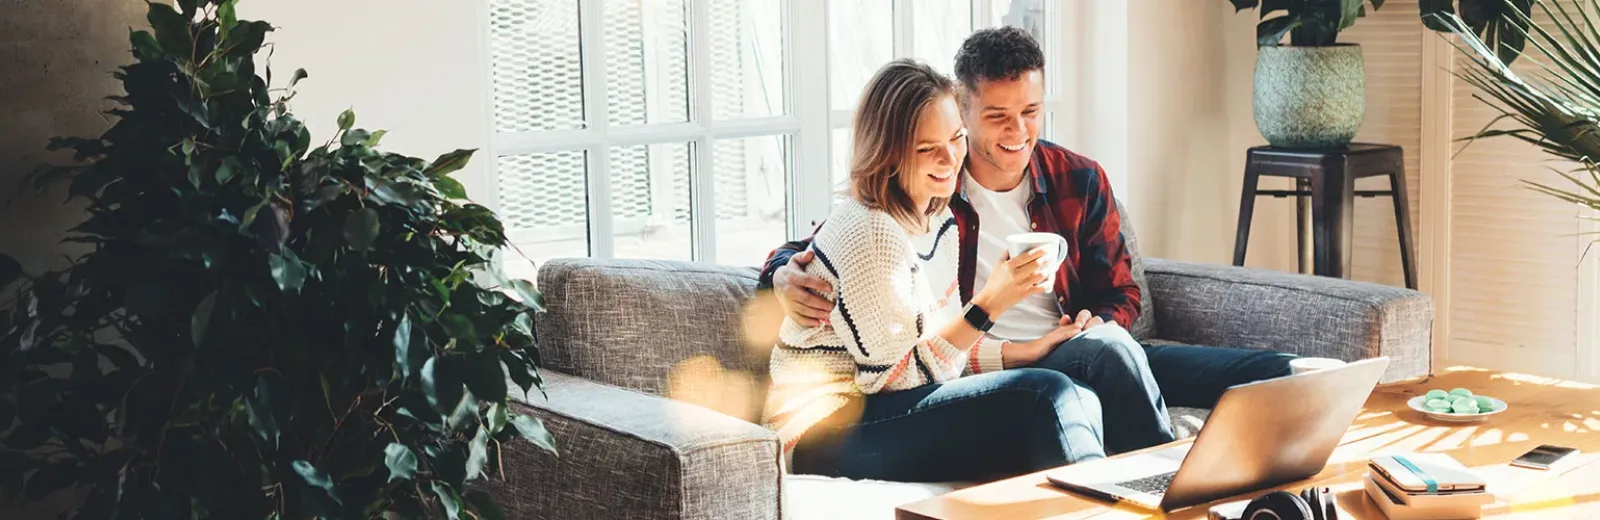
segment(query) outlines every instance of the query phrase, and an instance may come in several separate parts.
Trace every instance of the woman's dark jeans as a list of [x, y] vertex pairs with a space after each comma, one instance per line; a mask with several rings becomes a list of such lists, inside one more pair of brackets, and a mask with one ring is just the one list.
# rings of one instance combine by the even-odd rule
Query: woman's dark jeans
[[987, 481], [1104, 457], [1101, 403], [1096, 395], [1056, 369], [1022, 368], [970, 376], [910, 390], [869, 395], [805, 433], [794, 450], [792, 468], [795, 473], [910, 482]]

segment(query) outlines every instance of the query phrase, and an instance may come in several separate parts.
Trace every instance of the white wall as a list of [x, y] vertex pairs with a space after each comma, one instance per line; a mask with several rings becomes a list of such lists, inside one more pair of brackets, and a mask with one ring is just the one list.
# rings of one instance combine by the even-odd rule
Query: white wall
[[[1054, 74], [1072, 84], [1072, 88], [1063, 89], [1068, 96], [1077, 97], [1066, 102], [1077, 105], [1066, 113], [1080, 115], [1080, 120], [1067, 122], [1071, 141], [1063, 144], [1099, 162], [1111, 181], [1113, 189], [1125, 203], [1130, 202], [1125, 191], [1129, 181], [1129, 67], [1131, 31], [1127, 2], [1102, 2], [1091, 0], [1075, 4], [1076, 10], [1067, 12], [1064, 22], [1067, 26], [1062, 32], [1068, 38], [1076, 37], [1076, 45], [1068, 45], [1068, 53], [1077, 52], [1064, 63], [1047, 64], [1047, 67], [1069, 67], [1067, 74]], [[1090, 72], [1086, 78], [1073, 73], [1081, 70]]]
[[[1144, 253], [1149, 256], [1221, 264], [1231, 263], [1245, 149], [1262, 143], [1251, 116], [1251, 93], [1255, 54], [1253, 13], [1236, 13], [1226, 2], [1173, 2], [1166, 0], [1132, 0], [1127, 4], [1082, 0], [1081, 20], [1065, 19], [1067, 35], [1089, 30], [1076, 59], [1087, 64], [1091, 94], [1081, 100], [1080, 112], [1087, 115], [1077, 129], [1080, 151], [1100, 161], [1113, 179], [1114, 189], [1127, 205]], [[1292, 202], [1264, 199], [1258, 202], [1247, 265], [1284, 270], [1295, 270]]]
[[52, 155], [44, 149], [52, 136], [96, 137], [114, 122], [99, 112], [113, 107], [102, 98], [120, 92], [120, 85], [111, 75], [115, 67], [133, 61], [129, 52], [128, 27], [144, 26], [145, 4], [136, 0], [59, 0], [48, 2], [6, 3], [6, 14], [0, 17], [0, 253], [15, 257], [30, 274], [65, 266], [63, 255], [81, 250], [59, 244], [66, 230], [82, 220], [82, 208], [64, 206], [65, 188], [40, 195], [30, 190], [20, 194], [13, 188], [41, 162], [70, 163], [70, 151]]
[[308, 69], [309, 78], [299, 83], [292, 110], [309, 125], [315, 143], [323, 142], [336, 128], [336, 117], [343, 109], [354, 108], [358, 127], [389, 130], [379, 148], [431, 160], [444, 152], [460, 148], [480, 149], [466, 169], [456, 175], [476, 198], [488, 198], [486, 178], [489, 164], [488, 85], [480, 23], [482, 1], [390, 0], [274, 0], [240, 2], [239, 18], [266, 21], [278, 28], [267, 37], [276, 48], [272, 57], [275, 87], [287, 82], [296, 68]]

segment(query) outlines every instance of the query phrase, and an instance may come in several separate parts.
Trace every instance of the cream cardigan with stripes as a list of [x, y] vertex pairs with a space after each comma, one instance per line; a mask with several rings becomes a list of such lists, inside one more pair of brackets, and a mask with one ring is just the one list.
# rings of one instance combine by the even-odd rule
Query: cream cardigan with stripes
[[808, 329], [786, 318], [771, 358], [772, 390], [765, 409], [764, 422], [778, 433], [787, 456], [804, 432], [846, 405], [853, 396], [911, 389], [958, 378], [965, 374], [1001, 370], [1000, 342], [983, 341], [970, 345], [953, 345], [938, 334], [950, 322], [961, 318], [962, 307], [957, 287], [958, 233], [949, 210], [931, 218], [930, 232], [914, 234], [885, 212], [869, 209], [853, 199], [841, 202], [814, 238], [810, 248], [817, 255], [806, 271], [827, 280], [835, 290], [825, 296], [836, 303], [828, 322]]

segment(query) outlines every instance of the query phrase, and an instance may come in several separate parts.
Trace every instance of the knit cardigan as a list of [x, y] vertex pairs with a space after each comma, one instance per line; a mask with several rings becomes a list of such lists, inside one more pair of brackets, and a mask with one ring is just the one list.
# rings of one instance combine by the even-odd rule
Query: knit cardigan
[[773, 385], [764, 414], [764, 423], [778, 433], [787, 457], [803, 433], [845, 406], [853, 397], [911, 389], [954, 379], [966, 374], [1001, 370], [999, 342], [953, 345], [938, 333], [961, 315], [962, 305], [958, 292], [959, 240], [949, 210], [932, 217], [929, 232], [913, 234], [886, 212], [870, 209], [851, 199], [838, 204], [809, 247], [816, 255], [805, 271], [829, 282], [834, 291], [823, 295], [836, 304], [826, 323], [806, 328], [787, 318], [782, 325], [769, 363]]

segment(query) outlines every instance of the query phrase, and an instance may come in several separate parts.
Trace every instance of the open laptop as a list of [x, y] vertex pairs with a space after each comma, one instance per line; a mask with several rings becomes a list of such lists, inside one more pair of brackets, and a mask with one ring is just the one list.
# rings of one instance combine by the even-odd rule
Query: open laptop
[[1194, 442], [1134, 455], [1075, 464], [1045, 473], [1049, 481], [1057, 486], [1094, 497], [1168, 511], [1306, 478], [1320, 472], [1389, 364], [1385, 356], [1318, 371], [1235, 386], [1225, 391]]

